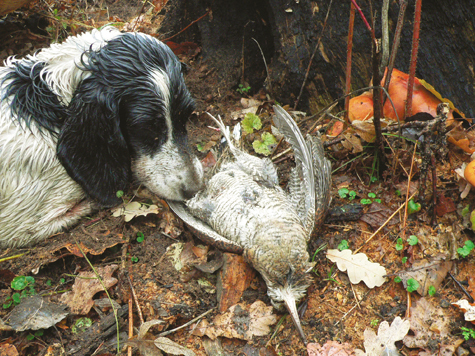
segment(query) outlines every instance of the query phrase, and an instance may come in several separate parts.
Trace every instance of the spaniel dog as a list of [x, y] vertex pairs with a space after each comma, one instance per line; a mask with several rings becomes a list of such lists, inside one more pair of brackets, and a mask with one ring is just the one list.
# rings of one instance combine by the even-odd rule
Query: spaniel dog
[[183, 200], [189, 198], [202, 187], [203, 171], [200, 163], [190, 150], [187, 140], [186, 123], [195, 106], [182, 76], [183, 65], [166, 45], [150, 36], [139, 33], [122, 33], [112, 26], [67, 38], [62, 44], [55, 44], [23, 59], [9, 58], [0, 69], [0, 247], [19, 247], [32, 244], [76, 223], [82, 217], [98, 208], [115, 206], [122, 201], [116, 196], [118, 191], [127, 189], [128, 183], [133, 179], [163, 198], [174, 200]]

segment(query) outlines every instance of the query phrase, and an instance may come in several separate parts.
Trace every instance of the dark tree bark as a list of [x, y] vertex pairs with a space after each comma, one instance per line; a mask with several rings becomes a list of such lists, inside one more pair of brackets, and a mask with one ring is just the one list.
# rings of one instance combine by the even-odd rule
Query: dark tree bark
[[[175, 34], [210, 9], [209, 15], [176, 37], [174, 41], [193, 41], [201, 45], [203, 60], [211, 67], [215, 67], [221, 87], [235, 87], [240, 83], [248, 83], [255, 92], [264, 85], [279, 102], [293, 105], [302, 85], [309, 61], [317, 42], [329, 4], [329, 0], [256, 0], [173, 0], [163, 9], [166, 14], [160, 33]], [[474, 117], [473, 100], [474, 96], [475, 26], [475, 3], [471, 0], [423, 0], [420, 45], [416, 76], [432, 84], [443, 96], [448, 98], [469, 117]], [[343, 95], [346, 60], [346, 46], [350, 5], [349, 1], [334, 1], [322, 39], [312, 64], [303, 95], [298, 108], [315, 112], [331, 101]], [[352, 75], [352, 89], [357, 89], [368, 85], [371, 77], [371, 38], [358, 14], [355, 23]], [[396, 59], [396, 68], [408, 73], [413, 24], [414, 2], [410, 2], [406, 14], [406, 18], [402, 33], [401, 46]], [[398, 11], [398, 2], [392, 1], [390, 7], [390, 44], [395, 29]], [[367, 18], [371, 18], [367, 2], [359, 1]], [[261, 47], [269, 69], [269, 79], [265, 69], [263, 57], [253, 37]], [[374, 7], [379, 17], [381, 3], [376, 1]], [[376, 27], [378, 35], [381, 21], [378, 16]]]

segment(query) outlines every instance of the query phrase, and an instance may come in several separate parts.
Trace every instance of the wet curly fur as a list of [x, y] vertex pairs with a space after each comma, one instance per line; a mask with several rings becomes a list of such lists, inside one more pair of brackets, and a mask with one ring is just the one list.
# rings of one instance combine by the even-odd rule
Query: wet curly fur
[[190, 150], [187, 140], [186, 123], [195, 106], [183, 80], [183, 66], [167, 46], [150, 36], [139, 33], [121, 33], [112, 26], [68, 38], [63, 44], [55, 44], [23, 59], [9, 58], [0, 72], [0, 247], [18, 247], [32, 244], [76, 223], [81, 217], [98, 207], [111, 207], [121, 202], [115, 193], [126, 188], [133, 178], [160, 196], [172, 200], [183, 200], [190, 197], [201, 188], [203, 176], [202, 167]]

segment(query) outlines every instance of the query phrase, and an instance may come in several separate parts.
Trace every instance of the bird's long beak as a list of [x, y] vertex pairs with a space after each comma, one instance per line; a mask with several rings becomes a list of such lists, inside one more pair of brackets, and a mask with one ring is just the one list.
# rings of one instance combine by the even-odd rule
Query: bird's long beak
[[295, 325], [298, 330], [300, 336], [305, 345], [307, 345], [307, 340], [302, 328], [299, 317], [296, 305], [295, 297], [286, 289], [284, 289], [283, 292], [283, 299], [286, 307], [288, 311], [292, 318]]

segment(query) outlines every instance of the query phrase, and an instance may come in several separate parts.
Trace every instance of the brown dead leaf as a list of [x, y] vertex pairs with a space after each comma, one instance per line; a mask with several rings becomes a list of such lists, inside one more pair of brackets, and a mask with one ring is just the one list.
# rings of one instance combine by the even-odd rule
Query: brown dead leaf
[[352, 153], [358, 153], [363, 151], [363, 149], [360, 138], [350, 133], [346, 133], [345, 135], [344, 133], [345, 140], [342, 141], [342, 145], [347, 149], [352, 151]]
[[[369, 224], [372, 228], [376, 229], [383, 225], [387, 220], [395, 211], [386, 206], [377, 202], [373, 202], [367, 212], [359, 219]], [[389, 226], [399, 223], [399, 218], [395, 215], [388, 224]]]
[[340, 121], [336, 121], [332, 126], [327, 132], [327, 135], [333, 137], [337, 137], [342, 132], [344, 127], [344, 123]]
[[[62, 295], [60, 299], [63, 303], [67, 304], [70, 308], [72, 313], [78, 315], [84, 315], [88, 313], [94, 304], [93, 297], [96, 293], [104, 290], [101, 283], [93, 272], [81, 272], [76, 278], [76, 279], [71, 292], [67, 292]], [[105, 287], [109, 288], [117, 283], [117, 279], [111, 276], [118, 269], [118, 265], [110, 265], [103, 267], [97, 267], [96, 270], [100, 277]]]
[[0, 344], [0, 355], [7, 356], [18, 356], [19, 354], [15, 346], [11, 344]]
[[76, 256], [81, 258], [84, 257], [83, 252], [86, 254], [96, 255], [100, 255], [104, 253], [105, 250], [114, 246], [118, 244], [120, 242], [118, 241], [111, 241], [111, 243], [105, 246], [104, 245], [100, 246], [95, 246], [89, 247], [85, 245], [81, 242], [78, 242], [80, 248], [78, 247], [76, 243], [69, 243], [63, 246], [65, 248], [70, 252]]
[[[203, 168], [205, 171], [210, 168], [214, 167], [216, 164], [216, 158], [212, 151], [209, 151], [208, 153], [201, 161]], [[203, 151], [205, 151], [207, 143], [202, 150]], [[211, 147], [208, 148], [208, 149], [209, 150]]]
[[183, 231], [183, 227], [182, 222], [169, 210], [167, 210], [162, 213], [161, 217], [162, 217], [159, 227], [160, 231], [173, 238], [177, 238]]
[[[432, 303], [425, 298], [421, 298], [415, 306], [411, 307], [410, 325], [414, 335], [406, 335], [402, 342], [409, 348], [421, 348], [428, 352], [426, 355], [452, 355], [458, 347], [464, 340], [451, 334], [449, 324], [451, 320], [445, 313], [444, 309]], [[430, 347], [435, 344], [439, 346], [433, 354]]]
[[322, 346], [318, 343], [308, 343], [307, 348], [308, 356], [354, 356], [355, 354], [354, 347], [347, 343], [340, 344], [339, 342], [335, 341], [328, 341]]
[[456, 123], [454, 127], [447, 133], [447, 140], [451, 143], [462, 149], [465, 152], [471, 154], [475, 152], [475, 133], [472, 131], [467, 131], [462, 125], [462, 121]]
[[228, 312], [216, 316], [214, 320], [213, 325], [206, 328], [205, 334], [213, 340], [219, 337], [236, 338], [251, 341], [253, 336], [263, 336], [269, 334], [271, 325], [275, 324], [277, 320], [276, 316], [272, 312], [274, 307], [270, 306], [266, 306], [264, 302], [258, 300], [249, 306], [245, 303], [240, 303], [231, 307]]
[[413, 263], [410, 270], [402, 271], [397, 274], [401, 279], [405, 287], [407, 286], [407, 280], [413, 278], [419, 283], [419, 287], [417, 291], [421, 296], [426, 296], [430, 287], [433, 286], [438, 290], [443, 281], [453, 265], [453, 261], [446, 261], [442, 255], [440, 255], [433, 258], [418, 260]]
[[436, 211], [437, 216], [441, 217], [447, 215], [445, 214], [451, 213], [456, 211], [456, 207], [455, 204], [451, 198], [444, 195], [443, 192], [438, 192], [437, 200]]
[[373, 142], [375, 138], [375, 129], [372, 120], [361, 121], [359, 120], [354, 120], [351, 124], [355, 130], [356, 133], [365, 141], [369, 143]]

